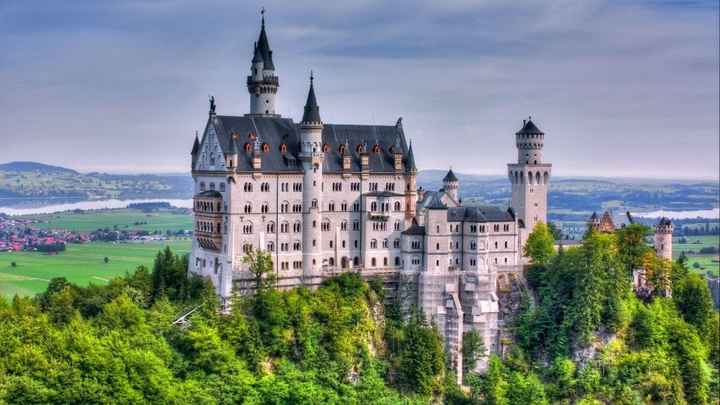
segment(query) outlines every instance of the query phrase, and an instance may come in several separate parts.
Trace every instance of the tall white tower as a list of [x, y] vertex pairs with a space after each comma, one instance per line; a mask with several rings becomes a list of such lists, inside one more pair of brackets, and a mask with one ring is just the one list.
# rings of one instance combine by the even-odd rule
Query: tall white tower
[[272, 58], [272, 51], [270, 48], [265, 28], [264, 11], [263, 12], [261, 31], [258, 40], [255, 44], [250, 74], [247, 78], [247, 86], [250, 97], [250, 113], [247, 115], [272, 116], [280, 116], [276, 112], [276, 96], [279, 85], [279, 80], [275, 72], [275, 67]]
[[552, 165], [548, 163], [543, 163], [542, 156], [542, 151], [544, 143], [544, 134], [530, 119], [524, 120], [522, 129], [516, 133], [516, 145], [518, 153], [517, 163], [508, 164], [508, 173], [512, 188], [512, 200], [511, 205], [519, 222], [521, 221], [524, 226], [520, 233], [522, 247], [537, 222], [547, 222], [547, 196]]
[[303, 240], [302, 244], [303, 258], [303, 277], [304, 283], [313, 283], [320, 276], [322, 267], [322, 256], [321, 252], [322, 244], [321, 220], [322, 200], [323, 166], [324, 154], [322, 148], [322, 131], [323, 127], [314, 90], [314, 79], [311, 73], [310, 82], [310, 88], [304, 109], [304, 113], [300, 126], [301, 147], [300, 158], [302, 162], [304, 172], [303, 191]]
[[671, 220], [665, 217], [663, 217], [656, 226], [654, 238], [654, 245], [657, 256], [668, 260], [672, 260], [672, 240], [673, 226]]

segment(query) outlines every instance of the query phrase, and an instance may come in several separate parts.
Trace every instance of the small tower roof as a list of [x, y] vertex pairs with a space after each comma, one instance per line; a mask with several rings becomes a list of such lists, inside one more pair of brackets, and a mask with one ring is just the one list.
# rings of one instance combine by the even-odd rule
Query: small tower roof
[[264, 69], [271, 70], [275, 70], [274, 64], [272, 58], [272, 51], [270, 48], [265, 28], [264, 11], [263, 8], [262, 14], [261, 31], [257, 43], [257, 49], [262, 57], [264, 64]]
[[523, 120], [524, 124], [521, 130], [516, 133], [517, 134], [535, 134], [540, 135], [545, 134], [532, 122], [531, 118], [528, 118], [528, 120]]
[[413, 171], [417, 172], [417, 169], [414, 157], [414, 155], [412, 147], [412, 142], [410, 142], [409, 148], [407, 156], [406, 167], [408, 171]]
[[311, 72], [310, 81], [310, 86], [309, 91], [304, 109], [304, 115], [303, 113], [302, 123], [321, 123], [321, 120], [319, 112], [319, 106], [318, 106], [314, 90], [314, 77]]
[[459, 181], [451, 168], [447, 173], [443, 180], [444, 183], [453, 182], [457, 182]]
[[191, 155], [195, 155], [198, 151], [200, 146], [198, 137], [197, 132], [196, 132], [194, 141], [191, 153]]
[[672, 223], [670, 219], [666, 217], [662, 217], [659, 222], [658, 225], [659, 226], [667, 226], [672, 225]]

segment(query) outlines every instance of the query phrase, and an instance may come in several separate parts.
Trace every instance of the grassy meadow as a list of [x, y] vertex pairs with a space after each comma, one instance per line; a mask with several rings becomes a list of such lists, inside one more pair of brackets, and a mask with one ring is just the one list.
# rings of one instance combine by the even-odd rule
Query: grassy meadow
[[[138, 242], [118, 243], [92, 242], [85, 244], [67, 244], [67, 251], [52, 255], [35, 252], [0, 252], [0, 295], [11, 297], [16, 294], [21, 295], [33, 295], [43, 291], [52, 277], [66, 277], [69, 281], [82, 285], [93, 284], [105, 284], [112, 278], [133, 270], [140, 265], [152, 266], [153, 260], [158, 251], [168, 245], [177, 253], [188, 253], [192, 244], [189, 238], [159, 242]], [[109, 263], [104, 263], [104, 257], [109, 257]], [[16, 262], [16, 267], [12, 267], [12, 262]]]
[[45, 229], [63, 229], [84, 232], [88, 232], [105, 228], [123, 230], [167, 231], [192, 230], [192, 215], [176, 213], [172, 211], [162, 210], [155, 212], [145, 213], [139, 210], [131, 209], [117, 209], [112, 210], [87, 211], [83, 212], [66, 212], [49, 214], [31, 215], [23, 217], [40, 221], [32, 226]]
[[689, 236], [685, 237], [687, 243], [680, 243], [681, 238], [675, 237], [673, 241], [673, 257], [677, 259], [683, 251], [688, 259], [688, 266], [693, 270], [703, 274], [709, 274], [716, 277], [720, 274], [720, 256], [717, 254], [698, 254], [701, 249], [707, 247], [713, 247], [720, 248], [720, 236], [716, 235], [705, 235], [701, 236]]

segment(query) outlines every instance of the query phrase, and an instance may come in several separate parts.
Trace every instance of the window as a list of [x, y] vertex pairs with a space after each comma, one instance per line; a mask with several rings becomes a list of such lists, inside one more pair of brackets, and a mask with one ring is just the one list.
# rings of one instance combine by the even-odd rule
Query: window
[[293, 232], [297, 233], [301, 232], [301, 223], [299, 222], [297, 222], [293, 224]]
[[401, 203], [398, 201], [397, 200], [394, 204], [394, 211], [401, 211]]
[[354, 248], [358, 248], [358, 240], [354, 240]]
[[360, 204], [359, 202], [355, 202], [354, 204], [353, 202], [353, 207], [352, 209], [354, 212], [358, 212], [360, 209]]
[[275, 233], [275, 224], [272, 222], [268, 222], [266, 226], [266, 233]]
[[389, 243], [388, 239], [384, 239], [382, 244], [383, 248], [387, 248], [389, 247]]
[[285, 201], [281, 203], [281, 213], [287, 213], [289, 210], [289, 203], [286, 201]]
[[507, 248], [508, 248], [508, 243], [506, 240], [504, 243], [504, 247]]
[[245, 206], [244, 207], [244, 213], [251, 213], [252, 211], [252, 206], [250, 202], [246, 202]]
[[436, 243], [436, 250], [439, 251], [440, 249], [440, 244], [438, 243]]
[[286, 221], [285, 223], [282, 223], [280, 227], [280, 232], [283, 233], [288, 233], [289, 229], [289, 225]]
[[210, 185], [210, 190], [215, 190], [215, 183], [211, 182]]
[[334, 247], [334, 243], [331, 239], [329, 242], [329, 248], [333, 249], [332, 248]]
[[395, 239], [393, 243], [393, 247], [397, 249], [398, 248], [400, 248], [400, 239]]
[[372, 239], [370, 243], [370, 247], [373, 249], [376, 249], [377, 247], [377, 240], [373, 239]]
[[261, 213], [268, 213], [269, 209], [269, 206], [267, 202], [266, 202], [262, 204], [261, 209]]
[[353, 223], [352, 230], [355, 231], [359, 231], [360, 229], [360, 225], [359, 221], [354, 221]]
[[328, 202], [328, 211], [334, 212], [335, 210], [335, 204], [334, 202], [330, 202], [329, 204]]
[[360, 183], [358, 182], [354, 182], [350, 184], [351, 188], [351, 191], [360, 191]]
[[503, 227], [503, 231], [508, 232], [510, 229], [510, 225], [508, 224], [504, 224]]
[[396, 256], [394, 259], [394, 262], [395, 266], [399, 266], [400, 264], [400, 258]]
[[269, 192], [270, 190], [270, 184], [266, 182], [261, 184], [261, 192]]
[[399, 231], [401, 227], [401, 222], [398, 220], [397, 220], [394, 225], [394, 229], [395, 231]]
[[296, 192], [301, 192], [302, 190], [302, 183], [293, 183], [293, 191]]
[[201, 192], [206, 190], [206, 186], [204, 182], [200, 182], [200, 186], [199, 187]]
[[285, 252], [289, 250], [289, 244], [285, 242], [283, 243], [281, 243], [280, 249]]
[[292, 208], [292, 212], [294, 213], [298, 213], [302, 212], [302, 204], [298, 202], [298, 203], [293, 204]]
[[296, 251], [300, 251], [301, 249], [301, 245], [300, 241], [295, 241], [293, 244], [293, 250]]
[[274, 250], [274, 243], [271, 241], [267, 243], [267, 248], [265, 249], [269, 252], [273, 252]]
[[321, 229], [323, 232], [327, 232], [330, 231], [331, 225], [331, 223], [327, 220], [326, 220], [321, 223]]
[[496, 242], [498, 241], [494, 242], [494, 246], [496, 250], [498, 247], [498, 242]]
[[340, 230], [342, 231], [346, 231], [347, 229], [347, 223], [346, 221], [342, 221], [340, 225]]
[[388, 265], [388, 259], [389, 258], [385, 257], [383, 259], [383, 265], [386, 266]]
[[341, 210], [342, 212], [346, 212], [347, 210], [347, 203], [343, 201], [341, 204]]
[[220, 183], [219, 186], [221, 192], [224, 192], [225, 190], [225, 183], [223, 182], [224, 183]]
[[245, 182], [243, 186], [243, 191], [246, 192], [252, 192], [253, 190], [252, 183]]
[[318, 202], [316, 199], [313, 199], [311, 203], [311, 207], [313, 208], [317, 208]]
[[371, 267], [375, 267], [376, 265], [376, 258], [372, 257], [374, 258], [371, 258]]
[[372, 182], [374, 183], [369, 183], [369, 191], [377, 191], [378, 189], [378, 183]]
[[395, 183], [386, 183], [385, 188], [386, 191], [395, 191]]
[[377, 211], [377, 202], [373, 201], [372, 203], [371, 201], [371, 211], [373, 212]]
[[332, 191], [338, 192], [342, 191], [342, 183], [340, 182], [335, 182], [333, 183], [332, 184]]
[[470, 244], [470, 248], [471, 250], [475, 250], [477, 247], [477, 245], [475, 241], [471, 241]]
[[414, 240], [412, 241], [411, 242], [411, 249], [420, 249], [421, 247], [421, 242], [418, 240]]

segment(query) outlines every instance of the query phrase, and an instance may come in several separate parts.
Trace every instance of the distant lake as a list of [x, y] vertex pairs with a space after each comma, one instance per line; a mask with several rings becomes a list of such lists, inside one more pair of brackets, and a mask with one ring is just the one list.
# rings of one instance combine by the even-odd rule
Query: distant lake
[[680, 211], [662, 210], [640, 213], [633, 213], [631, 214], [638, 217], [653, 218], [667, 217], [673, 219], [693, 219], [697, 218], [708, 219], [716, 219], [720, 218], [720, 208], [712, 208], [714, 209], [698, 210], [690, 210]]
[[83, 201], [69, 203], [51, 204], [42, 206], [23, 208], [0, 207], [0, 212], [9, 215], [23, 215], [44, 214], [68, 211], [79, 209], [80, 210], [114, 209], [119, 208], [126, 208], [128, 204], [150, 202], [167, 202], [174, 207], [183, 208], [192, 208], [192, 199], [140, 199], [126, 200], [109, 199], [105, 200]]

